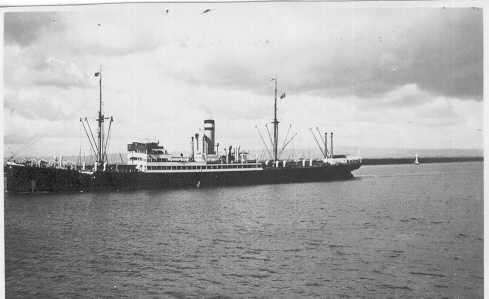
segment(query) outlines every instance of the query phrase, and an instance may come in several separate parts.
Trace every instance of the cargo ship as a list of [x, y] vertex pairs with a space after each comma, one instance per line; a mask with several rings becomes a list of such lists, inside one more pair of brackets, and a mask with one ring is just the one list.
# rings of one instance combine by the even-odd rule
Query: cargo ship
[[[361, 158], [344, 155], [335, 155], [333, 151], [333, 133], [330, 134], [328, 150], [328, 133], [319, 134], [320, 143], [312, 129], [314, 138], [322, 155], [321, 159], [304, 158], [294, 159], [280, 159], [280, 154], [292, 139], [288, 140], [279, 152], [278, 143], [277, 96], [277, 82], [275, 78], [273, 136], [269, 134], [271, 151], [260, 133], [260, 136], [269, 155], [268, 159], [250, 159], [248, 152], [241, 150], [240, 146], [227, 146], [220, 150], [215, 138], [216, 129], [215, 120], [211, 119], [204, 120], [204, 132], [201, 137], [197, 132], [190, 137], [190, 152], [187, 156], [170, 154], [166, 148], [157, 141], [151, 142], [130, 142], [127, 147], [127, 163], [108, 164], [107, 151], [111, 128], [114, 118], [105, 116], [102, 110], [102, 74], [101, 70], [94, 75], [99, 78], [99, 109], [97, 119], [97, 135], [93, 134], [87, 118], [80, 118], [81, 124], [88, 139], [95, 161], [93, 165], [63, 165], [60, 160], [56, 163], [42, 163], [42, 161], [30, 161], [22, 163], [7, 161], [4, 167], [4, 190], [8, 192], [76, 192], [190, 187], [195, 188], [215, 186], [269, 184], [339, 180], [353, 178], [352, 171], [361, 167]], [[105, 121], [110, 121], [107, 131], [105, 127]]]

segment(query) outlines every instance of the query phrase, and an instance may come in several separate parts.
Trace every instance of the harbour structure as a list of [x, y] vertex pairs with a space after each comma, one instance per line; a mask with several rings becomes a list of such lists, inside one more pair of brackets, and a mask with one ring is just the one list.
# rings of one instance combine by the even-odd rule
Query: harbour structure
[[[216, 122], [212, 119], [206, 119], [203, 124], [204, 132], [201, 137], [198, 132], [190, 136], [190, 155], [172, 155], [159, 141], [149, 142], [132, 142], [127, 145], [127, 163], [109, 164], [107, 160], [107, 154], [113, 117], [106, 117], [102, 111], [102, 70], [94, 74], [99, 80], [99, 109], [97, 119], [97, 139], [93, 133], [87, 117], [79, 119], [87, 137], [93, 154], [96, 158], [93, 167], [55, 168], [21, 164], [17, 165], [10, 163], [5, 166], [5, 190], [16, 192], [55, 191], [83, 191], [186, 187], [220, 186], [233, 185], [268, 184], [335, 180], [352, 178], [352, 171], [361, 167], [361, 158], [344, 155], [335, 155], [333, 151], [333, 132], [330, 133], [329, 148], [327, 134], [322, 135], [317, 127], [320, 143], [312, 129], [313, 136], [323, 156], [322, 159], [280, 159], [280, 155], [296, 135], [285, 141], [279, 152], [278, 142], [279, 122], [277, 118], [277, 79], [273, 78], [274, 84], [273, 140], [269, 133], [272, 149], [269, 159], [250, 159], [247, 151], [243, 150], [240, 145], [230, 145], [219, 148], [220, 144], [216, 140]], [[110, 121], [107, 132], [103, 129], [106, 119]], [[267, 145], [263, 143], [269, 153]], [[285, 97], [285, 93], [279, 97]]]

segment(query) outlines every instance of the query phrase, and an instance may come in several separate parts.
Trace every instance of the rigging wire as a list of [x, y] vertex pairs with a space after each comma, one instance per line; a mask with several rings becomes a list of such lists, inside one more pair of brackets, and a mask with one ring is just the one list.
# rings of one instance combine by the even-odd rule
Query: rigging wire
[[284, 145], [281, 149], [280, 153], [278, 154], [281, 155], [283, 153], [286, 148], [293, 140], [298, 134], [297, 131]]
[[110, 120], [107, 136], [105, 144], [104, 155], [104, 156], [107, 161], [108, 164], [108, 160], [107, 151], [110, 139], [111, 130], [111, 126], [113, 121], [113, 117], [111, 117]]
[[267, 131], [271, 146], [274, 147], [274, 141], [273, 143], [272, 138], [267, 124], [265, 124], [266, 129]]
[[324, 147], [324, 153], [326, 159], [328, 155], [328, 151], [325, 137], [323, 137], [323, 135], [317, 126], [316, 129], [321, 140], [325, 146]]
[[324, 157], [325, 157], [325, 154], [322, 148], [315, 135], [313, 130], [312, 129], [311, 127], [310, 130], [310, 131], [313, 136], [314, 139], [319, 149]]
[[287, 132], [283, 141], [282, 147], [280, 148], [284, 148], [285, 144], [287, 141], [292, 125], [293, 124], [289, 124], [289, 126]]
[[10, 160], [17, 156], [19, 156], [22, 152], [22, 154], [29, 150], [31, 146], [32, 146], [36, 143], [41, 139], [41, 136], [39, 135], [35, 135], [23, 148], [18, 150], [19, 151], [12, 151], [12, 155], [6, 160]]
[[90, 135], [89, 135], [87, 130], [83, 122], [82, 118], [80, 118], [80, 122], [82, 123], [83, 129], [84, 129], [90, 144], [90, 146], [93, 152], [96, 154], [96, 149], [92, 143], [92, 140], [90, 139]]
[[87, 123], [91, 136], [93, 140], [95, 149], [97, 150], [96, 153], [98, 153], [99, 149], [93, 134], [92, 131], [90, 124], [86, 116], [85, 118], [85, 122]]
[[256, 128], [261, 140], [262, 141], [264, 146], [270, 157], [272, 157], [272, 155], [262, 135], [257, 126], [255, 124], [255, 128]]

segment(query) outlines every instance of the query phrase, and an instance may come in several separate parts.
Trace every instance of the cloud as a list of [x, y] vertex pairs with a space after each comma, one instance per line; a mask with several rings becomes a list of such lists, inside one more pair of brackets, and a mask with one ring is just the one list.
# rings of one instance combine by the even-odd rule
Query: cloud
[[438, 96], [420, 88], [417, 84], [405, 84], [405, 85], [393, 87], [392, 89], [373, 99], [356, 98], [358, 105], [364, 109], [400, 108], [410, 108], [429, 103], [435, 100]]
[[465, 8], [457, 8], [445, 9], [438, 9], [427, 15], [431, 18], [424, 19], [405, 34], [414, 36], [416, 43], [403, 43], [394, 52], [398, 58], [405, 58], [405, 63], [397, 72], [392, 80], [398, 81], [410, 81], [415, 82], [422, 88], [432, 92], [454, 97], [482, 100], [483, 70], [483, 21], [481, 9]]
[[[434, 94], [482, 101], [483, 56], [482, 51], [482, 11], [469, 8], [377, 9], [356, 8], [347, 10], [334, 10], [345, 19], [340, 20], [319, 8], [327, 17], [301, 21], [294, 25], [305, 32], [303, 36], [284, 31], [275, 36], [266, 35], [267, 47], [257, 46], [258, 40], [249, 35], [252, 25], [229, 29], [236, 32], [238, 39], [222, 48], [204, 65], [203, 69], [187, 77], [190, 82], [214, 86], [248, 89], [260, 93], [265, 92], [263, 80], [277, 73], [283, 87], [293, 93], [312, 92], [333, 95], [353, 95], [366, 98], [374, 98], [402, 85], [414, 84]], [[273, 24], [265, 23], [273, 33], [275, 26], [290, 27], [279, 19]], [[197, 55], [206, 55], [210, 48]]]
[[77, 111], [63, 105], [62, 106], [58, 99], [49, 99], [41, 97], [40, 98], [34, 97], [32, 95], [20, 93], [7, 93], [4, 98], [4, 110], [8, 113], [34, 120], [42, 120], [57, 121], [75, 119]]
[[[4, 48], [5, 108], [5, 141], [10, 144], [38, 134], [44, 138], [37, 148], [43, 152], [63, 149], [69, 153], [78, 152], [79, 116], [94, 119], [98, 108], [98, 85], [92, 74], [102, 65], [104, 76], [103, 86], [104, 112], [115, 117], [112, 132], [114, 150], [124, 152], [126, 143], [134, 139], [156, 138], [169, 147], [178, 150], [188, 150], [189, 136], [202, 126], [202, 120], [210, 117], [216, 120], [220, 142], [252, 148], [262, 146], [254, 127], [270, 123], [273, 111], [273, 77], [277, 76], [279, 92], [286, 91], [287, 97], [279, 102], [279, 117], [282, 135], [290, 122], [299, 133], [295, 142], [315, 147], [307, 128], [315, 126], [338, 132], [338, 143], [363, 144], [374, 143], [380, 146], [450, 146], [455, 134], [468, 134], [466, 146], [480, 146], [481, 137], [470, 133], [483, 125], [479, 114], [482, 104], [482, 18], [481, 11], [463, 8], [365, 8], [347, 4], [341, 7], [324, 3], [248, 3], [212, 4], [212, 14], [200, 14], [209, 4], [170, 4], [118, 5], [54, 13], [57, 21], [49, 23], [49, 14], [30, 19], [34, 12], [6, 20], [5, 29], [9, 36]], [[162, 7], [171, 9], [169, 14], [163, 13]]]
[[82, 72], [80, 68], [72, 61], [68, 62], [54, 57], [49, 57], [44, 61], [44, 65], [36, 70], [38, 72], [33, 74], [32, 79], [33, 84], [42, 85], [52, 85], [57, 86], [63, 88], [67, 88], [72, 86], [81, 87], [87, 87], [88, 76]]
[[102, 56], [106, 58], [117, 56], [124, 56], [136, 54], [142, 54], [156, 49], [168, 43], [169, 38], [172, 38], [172, 32], [178, 24], [172, 24], [168, 18], [163, 16], [159, 9], [150, 9], [140, 6], [134, 9], [126, 5], [121, 5], [117, 6], [105, 7], [85, 12], [71, 12], [63, 15], [65, 21], [70, 23], [70, 26], [65, 30], [65, 34], [55, 38], [64, 40], [70, 51], [79, 55], [94, 56], [98, 57]]
[[[414, 84], [408, 84], [392, 90], [374, 100], [356, 99], [358, 106], [365, 111], [370, 117], [371, 122], [395, 124], [406, 124], [420, 126], [449, 126], [459, 124], [465, 121], [465, 116], [456, 111], [452, 103], [459, 102], [465, 100], [458, 98], [451, 98], [434, 94], [420, 88]], [[379, 119], [379, 111], [383, 111], [383, 116]]]
[[[102, 55], [111, 57], [160, 52], [161, 62], [169, 76], [197, 85], [215, 86], [220, 88], [249, 90], [259, 94], [269, 93], [267, 82], [273, 76], [278, 76], [282, 87], [292, 93], [313, 92], [331, 95], [353, 95], [371, 99], [400, 86], [414, 84], [434, 94], [477, 100], [482, 100], [482, 10], [467, 8], [384, 8], [376, 9], [360, 7], [330, 8], [322, 2], [309, 5], [297, 5], [279, 6], [271, 13], [254, 4], [221, 7], [211, 16], [192, 15], [193, 6], [176, 6], [171, 16], [165, 16], [157, 9], [140, 7], [136, 10], [145, 17], [135, 17], [134, 10], [124, 6], [81, 13], [71, 12], [56, 16], [63, 25], [55, 34], [43, 34], [43, 46], [60, 42], [64, 44], [58, 58], [69, 61], [66, 51], [84, 59], [77, 63], [86, 63], [87, 59]], [[50, 15], [32, 18], [40, 23], [39, 28], [47, 28]], [[15, 31], [18, 22], [8, 21], [6, 31]], [[56, 77], [42, 83], [66, 84]], [[221, 24], [232, 18], [224, 31]], [[179, 63], [167, 62], [175, 57]], [[239, 9], [243, 16], [235, 16]], [[16, 14], [16, 19], [27, 19]], [[256, 24], [261, 24], [263, 29], [259, 30]]]
[[59, 28], [61, 20], [56, 12], [6, 12], [4, 16], [4, 36], [6, 44], [17, 44], [21, 46], [28, 46], [30, 45], [42, 36], [42, 34], [49, 31], [49, 34], [56, 34], [52, 30]]
[[43, 53], [37, 48], [33, 47], [23, 48], [16, 46], [12, 46], [4, 48], [6, 58], [4, 64], [5, 82], [7, 87], [17, 87], [36, 86], [40, 87], [45, 86], [51, 86], [63, 88], [68, 88], [72, 87], [85, 88], [88, 86], [89, 79], [92, 74], [88, 74], [82, 70], [78, 63], [68, 57], [66, 60], [59, 58], [54, 54]]

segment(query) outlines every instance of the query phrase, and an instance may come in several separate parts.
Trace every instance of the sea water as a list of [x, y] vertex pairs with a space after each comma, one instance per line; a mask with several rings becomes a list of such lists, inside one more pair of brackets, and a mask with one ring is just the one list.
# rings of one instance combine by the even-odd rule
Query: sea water
[[426, 297], [475, 298], [483, 296], [483, 162], [437, 164], [366, 166], [354, 172], [356, 178], [348, 181], [177, 190], [57, 194], [5, 195], [5, 242], [6, 290], [8, 298], [72, 297], [233, 297]]

